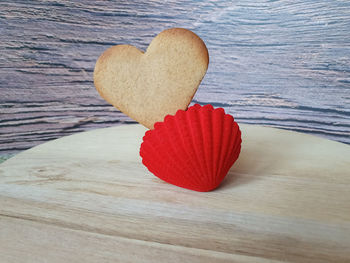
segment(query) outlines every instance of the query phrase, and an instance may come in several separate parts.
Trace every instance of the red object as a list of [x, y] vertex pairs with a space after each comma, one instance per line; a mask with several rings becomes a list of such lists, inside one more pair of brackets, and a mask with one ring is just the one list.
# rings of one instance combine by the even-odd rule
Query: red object
[[174, 116], [170, 115], [166, 116], [163, 122], [158, 122], [154, 125], [154, 129], [146, 132], [140, 150], [140, 155], [142, 158], [142, 162], [154, 175], [167, 182], [180, 187], [203, 192], [210, 191], [218, 187], [240, 154], [241, 146], [241, 132], [238, 125], [230, 114], [225, 114], [224, 109], [220, 108], [214, 109], [212, 105], [200, 106], [198, 103], [193, 106], [189, 107], [187, 111], [179, 110]]

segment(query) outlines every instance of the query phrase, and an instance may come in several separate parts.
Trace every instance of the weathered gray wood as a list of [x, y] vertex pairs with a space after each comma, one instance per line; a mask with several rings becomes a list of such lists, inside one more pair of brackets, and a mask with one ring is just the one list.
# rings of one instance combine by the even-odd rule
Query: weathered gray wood
[[145, 129], [139, 125], [128, 125], [113, 128], [101, 129], [62, 138], [39, 146], [19, 154], [0, 165], [0, 255], [9, 262], [129, 262], [142, 261], [151, 262], [271, 262], [350, 262], [350, 238], [350, 146], [308, 135], [263, 127], [242, 125], [243, 142], [241, 156], [218, 189], [212, 192], [200, 193], [176, 187], [163, 182], [148, 172], [141, 163], [138, 151]]
[[210, 67], [194, 100], [203, 104], [211, 103], [215, 106], [222, 106], [240, 122], [266, 125], [311, 133], [350, 144], [350, 110], [349, 92], [350, 74], [349, 39], [350, 2], [345, 0], [337, 1], [218, 1], [172, 1], [168, 4], [161, 1], [116, 1], [112, 2], [88, 0], [62, 1], [50, 0], [35, 1], [14, 0], [1, 0], [0, 5], [0, 155], [15, 153], [46, 141], [76, 132], [130, 122], [130, 120], [102, 100], [93, 87], [92, 72], [96, 59], [107, 48], [116, 44], [131, 44], [144, 50], [156, 34], [169, 27], [182, 27], [194, 30], [206, 43], [210, 53]]

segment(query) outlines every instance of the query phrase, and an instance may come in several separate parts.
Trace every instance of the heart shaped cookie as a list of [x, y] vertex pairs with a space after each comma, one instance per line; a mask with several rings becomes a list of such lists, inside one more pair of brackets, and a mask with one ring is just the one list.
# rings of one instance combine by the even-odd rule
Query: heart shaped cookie
[[124, 113], [135, 120], [148, 128], [153, 129], [154, 122], [163, 121], [164, 117], [169, 114], [174, 115], [178, 109], [186, 110], [207, 70], [209, 59], [207, 48], [202, 40], [195, 34], [189, 30], [178, 28], [172, 28], [162, 32], [154, 38], [145, 53], [133, 46], [127, 45], [116, 45], [106, 50], [97, 60], [94, 72], [94, 83], [97, 90], [103, 98]]

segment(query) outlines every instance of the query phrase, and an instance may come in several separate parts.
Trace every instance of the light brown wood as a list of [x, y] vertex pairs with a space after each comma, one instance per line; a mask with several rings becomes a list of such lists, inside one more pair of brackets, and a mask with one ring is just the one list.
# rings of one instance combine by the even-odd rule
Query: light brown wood
[[163, 182], [148, 172], [141, 163], [138, 151], [145, 129], [139, 125], [130, 125], [92, 131], [62, 138], [36, 147], [11, 158], [0, 165], [0, 262], [11, 262], [350, 262], [350, 146], [308, 135], [264, 127], [241, 125], [243, 140], [241, 156], [218, 189], [208, 193], [200, 193], [176, 187]]

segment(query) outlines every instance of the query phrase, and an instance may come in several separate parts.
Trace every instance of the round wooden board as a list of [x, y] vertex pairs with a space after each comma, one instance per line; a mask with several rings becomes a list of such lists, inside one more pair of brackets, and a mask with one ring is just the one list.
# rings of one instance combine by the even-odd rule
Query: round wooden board
[[303, 134], [265, 127], [241, 125], [243, 140], [241, 155], [219, 188], [214, 191], [206, 193], [195, 192], [170, 185], [153, 176], [141, 163], [138, 150], [146, 128], [137, 125], [128, 125], [85, 132], [46, 143], [17, 155], [0, 165], [0, 254], [3, 262], [261, 262], [350, 262], [350, 146]]

